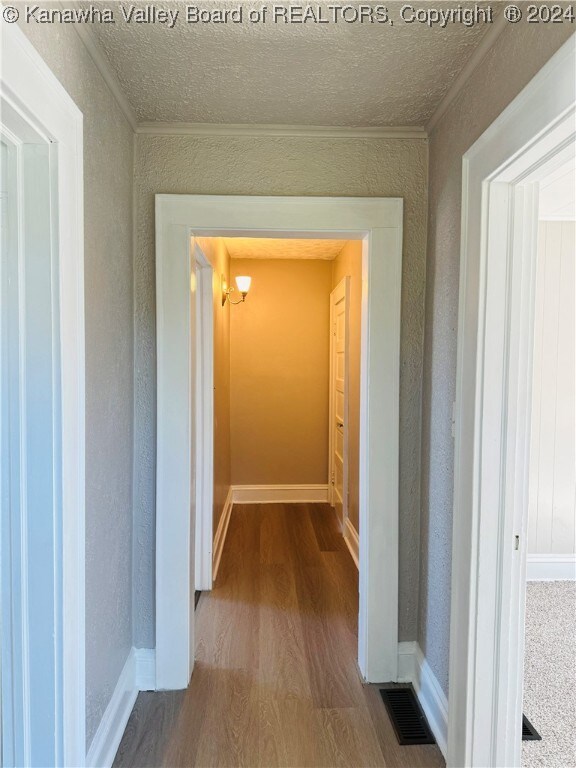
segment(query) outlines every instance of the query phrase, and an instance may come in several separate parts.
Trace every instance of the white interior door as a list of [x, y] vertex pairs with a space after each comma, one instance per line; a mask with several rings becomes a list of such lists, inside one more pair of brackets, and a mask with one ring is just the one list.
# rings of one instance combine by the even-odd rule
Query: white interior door
[[345, 277], [330, 294], [331, 336], [330, 375], [330, 476], [329, 483], [331, 503], [335, 508], [340, 523], [343, 527], [347, 517], [348, 505], [348, 388], [349, 375], [348, 326], [349, 298], [349, 277]]

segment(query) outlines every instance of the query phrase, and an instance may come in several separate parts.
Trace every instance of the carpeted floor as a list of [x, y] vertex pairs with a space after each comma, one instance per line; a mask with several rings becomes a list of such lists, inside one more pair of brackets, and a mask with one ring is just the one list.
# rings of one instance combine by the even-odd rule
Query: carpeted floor
[[558, 581], [554, 582], [527, 582], [525, 667], [524, 676], [524, 713], [542, 737], [542, 741], [523, 742], [522, 755], [522, 765], [526, 768], [574, 768], [576, 764], [576, 582]]

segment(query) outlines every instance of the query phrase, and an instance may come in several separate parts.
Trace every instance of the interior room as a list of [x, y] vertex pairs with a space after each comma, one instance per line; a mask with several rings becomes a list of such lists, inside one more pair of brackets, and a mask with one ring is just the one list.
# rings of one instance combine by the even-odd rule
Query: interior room
[[537, 735], [523, 741], [523, 766], [566, 766], [572, 761], [576, 717], [573, 678], [576, 667], [576, 534], [575, 469], [576, 425], [575, 406], [576, 208], [576, 178], [573, 161], [561, 165], [540, 182], [535, 309], [529, 505], [528, 512], [528, 538], [524, 691], [524, 713]]

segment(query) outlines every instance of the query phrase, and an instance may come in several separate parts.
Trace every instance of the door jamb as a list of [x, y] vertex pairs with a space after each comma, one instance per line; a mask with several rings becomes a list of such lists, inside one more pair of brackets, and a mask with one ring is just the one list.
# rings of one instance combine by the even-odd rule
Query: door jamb
[[576, 36], [572, 36], [464, 156], [455, 441], [450, 660], [450, 697], [447, 765], [452, 766], [520, 766], [523, 666], [524, 583], [525, 579], [531, 380], [538, 178], [575, 153]]
[[59, 609], [57, 653], [59, 658], [60, 704], [57, 714], [62, 733], [60, 763], [65, 766], [84, 766], [86, 755], [85, 732], [85, 373], [84, 331], [83, 134], [83, 115], [22, 31], [14, 24], [2, 23], [0, 27], [2, 58], [0, 90], [2, 98], [24, 126], [27, 122], [53, 146], [50, 155], [58, 182], [54, 190], [55, 256], [54, 282], [57, 301], [58, 368], [60, 393], [56, 423], [59, 427], [55, 435], [56, 455], [60, 452], [60, 461], [56, 463], [55, 482], [60, 485], [60, 514], [55, 522], [61, 541], [61, 590]]
[[214, 271], [212, 266], [197, 242], [194, 242], [196, 269], [196, 308], [197, 312], [196, 347], [198, 358], [196, 368], [197, 395], [196, 442], [195, 458], [196, 466], [196, 515], [195, 538], [195, 590], [211, 590], [213, 579], [213, 497], [214, 485], [213, 462], [214, 404], [213, 386], [214, 346], [213, 283]]
[[363, 240], [362, 354], [360, 434], [360, 561], [359, 664], [362, 675], [371, 682], [396, 680], [398, 672], [398, 526], [400, 321], [403, 205], [401, 198], [240, 197], [236, 196], [156, 195], [157, 342], [157, 406], [156, 589], [156, 687], [163, 689], [186, 688], [192, 672], [189, 650], [193, 641], [193, 611], [190, 617], [190, 553], [186, 532], [190, 525], [192, 464], [186, 431], [186, 412], [190, 410], [189, 288], [191, 235], [218, 236], [332, 237]]

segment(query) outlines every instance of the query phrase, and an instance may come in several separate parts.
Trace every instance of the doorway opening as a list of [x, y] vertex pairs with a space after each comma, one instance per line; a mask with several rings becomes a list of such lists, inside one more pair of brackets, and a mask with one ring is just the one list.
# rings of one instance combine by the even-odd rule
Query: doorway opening
[[[158, 336], [157, 527], [156, 666], [157, 688], [182, 688], [188, 685], [194, 662], [194, 569], [190, 551], [198, 494], [197, 483], [204, 474], [191, 447], [197, 445], [197, 340], [194, 332], [198, 294], [190, 278], [195, 269], [195, 248], [190, 246], [203, 238], [337, 239], [359, 241], [362, 253], [362, 320], [359, 435], [359, 563], [358, 661], [363, 678], [376, 682], [398, 679], [398, 461], [400, 294], [402, 234], [402, 204], [400, 200], [345, 198], [234, 198], [158, 195], [156, 199], [157, 225], [157, 326]], [[213, 283], [221, 279], [211, 259]], [[218, 557], [219, 539], [215, 539], [213, 556]], [[325, 479], [323, 491], [326, 500], [328, 491]]]
[[[202, 457], [196, 474], [206, 476], [206, 489], [201, 478], [197, 483], [196, 546], [196, 589], [210, 589], [217, 574], [233, 503], [327, 503], [335, 509], [338, 524], [357, 567], [359, 551], [359, 455], [362, 271], [362, 244], [359, 240], [240, 238], [195, 238], [193, 246], [207, 276], [205, 286], [197, 280], [198, 360], [213, 337], [213, 363], [204, 392], [214, 399], [207, 410], [199, 371], [209, 374], [201, 361], [196, 373], [198, 388], [196, 455]], [[235, 292], [226, 293], [245, 273], [251, 280], [248, 296], [234, 300]], [[215, 503], [200, 501], [203, 494], [208, 499], [213, 485]], [[213, 442], [213, 466], [205, 458]]]
[[86, 753], [85, 735], [84, 536], [84, 335], [82, 129], [81, 113], [17, 25], [1, 25], [2, 63], [0, 83], [0, 230], [2, 254], [0, 265], [0, 331], [2, 355], [0, 385], [0, 535], [0, 641], [0, 752], [2, 765], [85, 765]]
[[454, 510], [450, 652], [450, 701], [447, 763], [457, 765], [482, 766], [521, 765], [524, 653], [525, 591], [528, 532], [530, 437], [533, 375], [539, 186], [566, 164], [574, 165], [576, 152], [575, 103], [576, 39], [572, 37], [464, 156], [457, 381]]
[[570, 675], [576, 667], [576, 416], [575, 412], [576, 286], [576, 164], [573, 159], [559, 167], [539, 182], [538, 223], [534, 301], [534, 329], [528, 501], [525, 643], [523, 712], [539, 735], [539, 739], [522, 740], [522, 765], [528, 768], [537, 765], [568, 765], [576, 760], [574, 741], [567, 735], [576, 732], [576, 702]]

